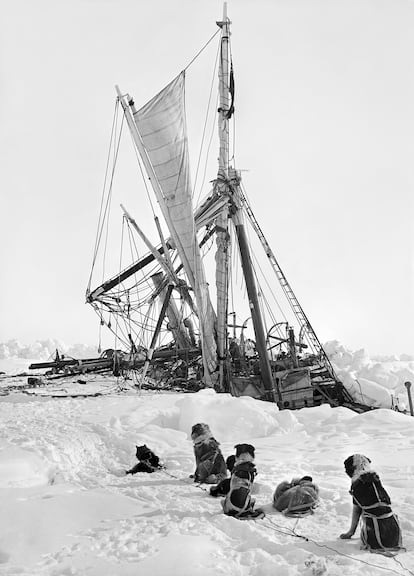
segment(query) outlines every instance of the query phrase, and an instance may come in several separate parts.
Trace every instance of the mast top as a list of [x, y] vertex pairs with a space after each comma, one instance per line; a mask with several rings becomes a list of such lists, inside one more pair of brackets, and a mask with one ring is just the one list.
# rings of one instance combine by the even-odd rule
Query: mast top
[[221, 28], [225, 27], [224, 26], [229, 24], [229, 20], [227, 14], [227, 2], [224, 2], [223, 5], [223, 17], [221, 21], [216, 21], [217, 25]]

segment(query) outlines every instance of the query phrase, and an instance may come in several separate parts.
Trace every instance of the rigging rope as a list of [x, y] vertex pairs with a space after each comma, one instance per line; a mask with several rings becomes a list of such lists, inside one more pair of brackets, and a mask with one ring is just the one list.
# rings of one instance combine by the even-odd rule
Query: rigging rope
[[221, 29], [219, 28], [214, 34], [205, 44], [193, 58], [187, 65], [183, 70], [185, 72], [193, 63], [200, 55], [206, 48], [211, 42], [220, 31], [221, 33]]
[[[213, 88], [214, 86], [214, 81], [216, 74], [217, 66], [220, 50], [220, 45], [219, 43], [213, 71], [213, 76], [210, 87], [210, 91], [208, 100], [206, 113], [203, 130], [199, 153], [198, 160], [194, 182], [193, 193], [193, 199], [195, 192], [198, 178], [199, 170], [204, 142], [211, 102]], [[197, 204], [201, 195], [202, 185], [197, 198]], [[213, 119], [215, 120], [216, 116], [216, 111]]]
[[102, 232], [101, 222], [103, 226], [103, 218], [102, 213], [106, 189], [109, 166], [110, 157], [112, 149], [113, 144], [114, 136], [116, 129], [118, 115], [119, 105], [118, 99], [116, 99], [113, 120], [112, 124], [110, 141], [105, 172], [103, 187], [102, 192], [99, 216], [94, 249], [92, 264], [88, 285], [88, 289], [90, 289], [91, 280], [93, 271], [97, 256], [98, 249]]
[[[105, 207], [104, 215], [102, 221], [102, 225], [99, 237], [99, 244], [101, 240], [105, 222], [106, 222], [106, 230], [104, 250], [103, 257], [103, 261], [102, 278], [101, 282], [103, 283], [105, 275], [106, 256], [108, 240], [109, 232], [109, 215], [111, 206], [112, 198], [113, 184], [115, 171], [119, 150], [124, 118], [122, 120], [117, 143], [116, 148], [114, 146], [114, 156], [110, 182], [109, 186], [107, 199]], [[91, 278], [92, 276], [93, 268], [95, 263], [94, 261], [91, 273]]]
[[[197, 199], [196, 204], [198, 204], [200, 200], [202, 189], [203, 189], [206, 177], [207, 169], [207, 161], [212, 141], [215, 131], [215, 125], [213, 124], [211, 133], [206, 153], [206, 161], [204, 167], [203, 177]], [[216, 108], [218, 107], [219, 97], [217, 94], [216, 103]]]

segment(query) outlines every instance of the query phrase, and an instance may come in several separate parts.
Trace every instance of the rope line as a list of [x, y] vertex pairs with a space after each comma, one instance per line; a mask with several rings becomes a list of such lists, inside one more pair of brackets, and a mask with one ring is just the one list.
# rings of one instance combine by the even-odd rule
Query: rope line
[[110, 140], [108, 151], [104, 180], [101, 198], [100, 209], [98, 220], [97, 230], [95, 240], [91, 270], [88, 284], [88, 288], [90, 288], [92, 277], [93, 272], [97, 256], [98, 248], [102, 232], [101, 225], [103, 228], [103, 209], [105, 196], [105, 192], [107, 184], [109, 165], [115, 134], [117, 122], [118, 112], [118, 100], [116, 100], [112, 124]]
[[[304, 540], [304, 541], [313, 543], [315, 545], [321, 548], [325, 548], [337, 554], [372, 567], [374, 567], [383, 570], [387, 570], [392, 572], [401, 576], [401, 572], [392, 569], [392, 568], [380, 566], [352, 556], [327, 545], [319, 543], [307, 536], [297, 533], [295, 529], [299, 521], [299, 518], [295, 525], [292, 529], [285, 526], [281, 526], [277, 524], [269, 518], [266, 517], [266, 520], [273, 526], [267, 526], [277, 532]], [[404, 567], [402, 563], [393, 556], [392, 558], [405, 570], [407, 570], [410, 574], [414, 574], [409, 569]], [[280, 530], [282, 528], [287, 531]]]
[[[205, 139], [209, 113], [211, 106], [211, 102], [215, 76], [216, 75], [217, 65], [219, 54], [219, 45], [217, 52], [215, 63], [214, 65], [213, 76], [211, 81], [210, 90], [207, 106], [205, 119], [200, 147], [200, 150], [197, 165], [194, 182], [193, 191], [193, 199], [197, 185], [200, 166], [203, 148]], [[197, 199], [197, 204], [201, 195], [202, 188], [201, 186]], [[205, 169], [204, 172], [205, 175]]]
[[186, 71], [200, 55], [206, 48], [219, 32], [221, 32], [221, 28], [219, 28], [214, 34], [205, 44], [193, 58], [187, 65], [183, 70], [184, 71]]
[[[391, 572], [399, 576], [403, 576], [402, 573], [389, 567], [385, 567], [374, 564], [347, 554], [327, 545], [318, 543], [310, 537], [296, 533], [296, 528], [299, 522], [300, 518], [297, 519], [293, 528], [282, 526], [276, 523], [268, 517], [266, 516], [262, 519], [252, 519], [257, 523], [261, 523], [264, 527], [284, 535], [298, 538], [311, 543], [320, 548], [325, 548], [339, 555], [360, 563], [382, 570]], [[209, 493], [209, 491], [198, 483], [190, 483], [168, 472], [167, 471], [165, 466], [163, 466], [160, 471], [177, 480], [180, 480], [190, 485]], [[414, 575], [414, 572], [407, 568], [393, 555], [392, 559], [411, 575]]]

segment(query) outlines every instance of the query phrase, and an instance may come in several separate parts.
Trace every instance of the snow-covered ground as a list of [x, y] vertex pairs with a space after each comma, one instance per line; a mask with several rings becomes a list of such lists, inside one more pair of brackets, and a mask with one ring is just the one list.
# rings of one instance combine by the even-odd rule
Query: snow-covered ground
[[[170, 394], [125, 392], [93, 398], [37, 398], [16, 392], [0, 398], [0, 575], [97, 576], [211, 576], [222, 575], [259, 576], [348, 576], [414, 573], [414, 418], [391, 410], [381, 409], [359, 415], [345, 408], [320, 407], [280, 412], [274, 404], [204, 390], [196, 394]], [[255, 444], [258, 473], [255, 488], [257, 505], [265, 509], [265, 519], [241, 521], [223, 515], [220, 503], [188, 478], [195, 468], [190, 431], [195, 422], [208, 422], [226, 457], [234, 451], [234, 444], [244, 442]], [[357, 451], [370, 457], [392, 499], [393, 508], [400, 518], [406, 550], [393, 559], [359, 550], [358, 532], [352, 540], [340, 540], [338, 536], [349, 528], [351, 509], [348, 478], [343, 471], [343, 459]], [[273, 491], [280, 481], [310, 473], [320, 488], [321, 502], [314, 515], [297, 520], [285, 517], [271, 507]], [[388, 389], [394, 392], [398, 384], [411, 374], [410, 360], [398, 368], [395, 360], [381, 363], [382, 371], [366, 360], [357, 368], [355, 358], [347, 358], [337, 350], [337, 368], [349, 374], [367, 369], [366, 379], [380, 386], [378, 378], [389, 373]], [[123, 471], [135, 463], [135, 445], [145, 443], [160, 456], [167, 470], [127, 477]]]

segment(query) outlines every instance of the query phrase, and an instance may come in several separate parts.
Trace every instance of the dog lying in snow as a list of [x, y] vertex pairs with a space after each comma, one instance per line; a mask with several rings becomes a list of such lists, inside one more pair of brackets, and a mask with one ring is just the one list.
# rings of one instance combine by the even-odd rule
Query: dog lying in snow
[[218, 483], [225, 478], [227, 474], [226, 465], [217, 440], [214, 438], [208, 425], [204, 423], [198, 423], [192, 426], [191, 437], [193, 442], [194, 452], [196, 463], [196, 468], [193, 477], [195, 482], [214, 484]]
[[136, 446], [136, 456], [139, 461], [136, 465], [129, 470], [126, 471], [126, 474], [135, 474], [138, 472], [142, 472], [151, 473], [162, 468], [158, 456], [144, 444], [145, 445], [140, 446]]
[[237, 444], [234, 465], [231, 471], [231, 476], [229, 485], [229, 489], [222, 503], [223, 510], [225, 514], [241, 519], [248, 518], [254, 518], [265, 515], [260, 509], [254, 510], [255, 500], [251, 498], [251, 493], [252, 487], [257, 471], [254, 463], [255, 451], [254, 445], [246, 444]]
[[276, 489], [273, 498], [273, 507], [287, 516], [303, 516], [307, 514], [312, 513], [314, 508], [318, 505], [318, 497], [319, 489], [313, 482], [312, 477], [308, 476], [300, 478], [294, 478], [289, 482], [285, 481], [279, 484]]
[[370, 469], [370, 459], [360, 454], [356, 454], [347, 458], [344, 462], [345, 472], [351, 479], [351, 488], [350, 492], [353, 498], [353, 510], [350, 530], [339, 537], [343, 539], [348, 539], [352, 537], [361, 518], [361, 549], [366, 549], [375, 552], [383, 553], [387, 555], [402, 548], [402, 538], [398, 518], [392, 511], [390, 498], [383, 486], [377, 473]]

